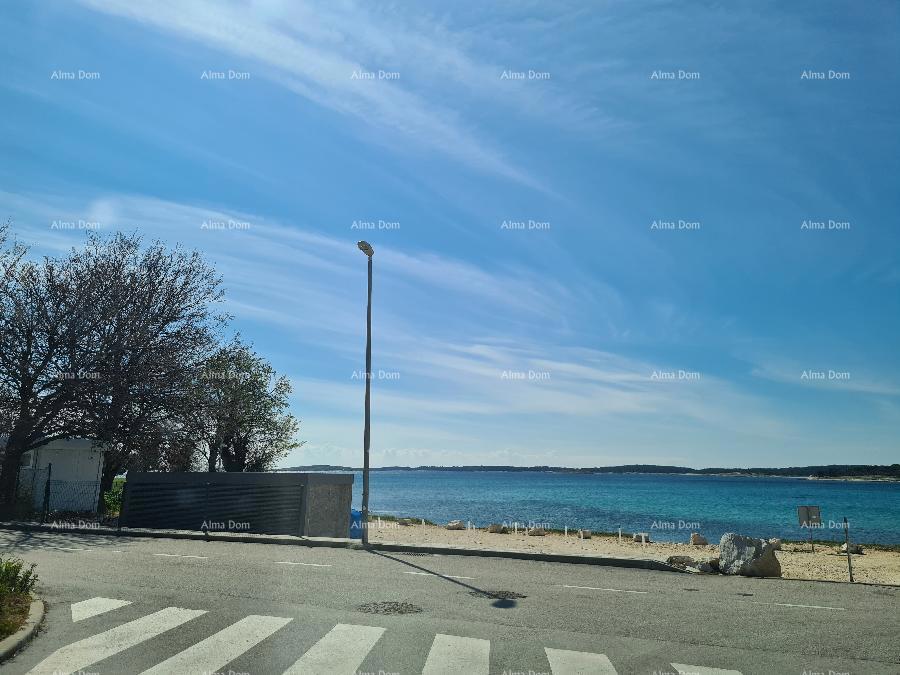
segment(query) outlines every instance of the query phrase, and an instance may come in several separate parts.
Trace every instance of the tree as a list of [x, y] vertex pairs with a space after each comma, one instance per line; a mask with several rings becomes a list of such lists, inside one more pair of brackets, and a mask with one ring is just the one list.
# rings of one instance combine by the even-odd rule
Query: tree
[[103, 485], [108, 488], [114, 476], [145, 448], [146, 437], [165, 429], [176, 434], [189, 412], [195, 374], [215, 348], [215, 332], [225, 318], [212, 314], [212, 304], [221, 300], [220, 280], [198, 254], [177, 248], [170, 251], [157, 242], [144, 249], [138, 236], [119, 235], [106, 239], [92, 233], [85, 247], [60, 258], [45, 258], [38, 262], [26, 260], [23, 248], [0, 241], [0, 263], [3, 275], [0, 281], [0, 424], [8, 432], [0, 468], [0, 505], [12, 502], [21, 454], [53, 439], [80, 436], [94, 438], [106, 445]]
[[303, 445], [295, 439], [300, 423], [288, 412], [291, 389], [289, 378], [277, 375], [274, 369], [238, 337], [219, 349], [207, 362], [196, 384], [197, 398], [203, 401], [203, 414], [198, 419], [198, 433], [207, 461], [208, 471], [217, 471], [220, 466], [226, 471], [232, 472], [269, 470], [292, 449]]
[[82, 409], [78, 404], [80, 386], [85, 374], [92, 372], [82, 337], [89, 332], [92, 319], [88, 299], [92, 294], [92, 280], [79, 277], [62, 261], [46, 258], [41, 262], [27, 261], [23, 247], [16, 245], [7, 247], [4, 237], [0, 287], [0, 415], [6, 435], [0, 477], [0, 506], [11, 504], [22, 454], [47, 441], [83, 433], [86, 427]]
[[[119, 235], [108, 241], [92, 236], [83, 252], [73, 255], [73, 266], [107, 281], [103, 288], [103, 297], [97, 299], [100, 321], [90, 343], [96, 346], [94, 356], [98, 377], [86, 383], [84, 405], [96, 437], [107, 447], [101, 490], [109, 489], [116, 474], [126, 469], [165, 470], [174, 465], [183, 470], [192, 466], [182, 455], [189, 440], [184, 420], [191, 418], [197, 405], [193, 398], [193, 385], [198, 371], [216, 348], [216, 332], [226, 318], [212, 313], [212, 308], [222, 297], [219, 277], [198, 253], [176, 248], [168, 251], [159, 241], [142, 250], [138, 237]], [[148, 439], [152, 439], [160, 445], [151, 448]]]

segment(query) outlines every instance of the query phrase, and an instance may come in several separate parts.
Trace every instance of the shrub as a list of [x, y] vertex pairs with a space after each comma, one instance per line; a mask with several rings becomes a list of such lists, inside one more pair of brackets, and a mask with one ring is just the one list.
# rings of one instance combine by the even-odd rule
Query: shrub
[[25, 561], [15, 558], [6, 558], [0, 557], [0, 599], [7, 595], [20, 594], [30, 594], [38, 580], [38, 577], [34, 570], [36, 566], [33, 562], [27, 569]]
[[103, 494], [103, 499], [105, 507], [105, 513], [109, 515], [117, 514], [120, 512], [121, 506], [124, 481], [115, 481], [110, 489]]

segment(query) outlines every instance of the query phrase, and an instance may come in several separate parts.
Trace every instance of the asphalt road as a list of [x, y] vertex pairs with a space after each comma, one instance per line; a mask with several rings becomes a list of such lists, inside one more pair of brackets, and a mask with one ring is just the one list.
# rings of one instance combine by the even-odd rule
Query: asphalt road
[[[22, 653], [0, 666], [4, 675], [29, 672], [138, 673], [154, 668], [153, 673], [393, 673], [634, 673], [717, 673], [715, 667], [744, 674], [900, 673], [900, 589], [891, 587], [691, 575], [652, 571], [488, 558], [405, 554], [294, 546], [0, 531], [0, 551], [38, 563], [39, 593], [48, 603], [44, 629]], [[406, 614], [384, 613], [386, 605], [360, 609], [374, 603], [404, 603], [422, 611]]]

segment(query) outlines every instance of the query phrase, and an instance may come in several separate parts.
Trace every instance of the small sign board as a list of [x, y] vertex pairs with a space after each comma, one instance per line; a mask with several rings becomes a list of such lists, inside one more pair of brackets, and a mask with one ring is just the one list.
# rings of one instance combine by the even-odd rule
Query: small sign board
[[821, 528], [821, 519], [820, 508], [817, 506], [798, 506], [798, 519], [801, 528]]

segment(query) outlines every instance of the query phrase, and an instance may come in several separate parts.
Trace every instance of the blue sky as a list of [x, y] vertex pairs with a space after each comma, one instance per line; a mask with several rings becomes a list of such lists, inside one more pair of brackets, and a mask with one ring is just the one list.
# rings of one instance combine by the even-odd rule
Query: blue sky
[[[707, 3], [329, 3], [92, 0], [69, 3], [2, 3], [0, 215], [36, 253], [57, 253], [84, 240], [84, 227], [130, 231], [203, 250], [223, 275], [234, 326], [295, 385], [294, 406], [307, 444], [283, 463], [360, 464], [362, 432], [365, 260], [354, 241], [364, 237], [375, 246], [373, 426], [373, 465], [490, 464], [594, 466], [625, 463], [746, 466], [897, 462], [900, 455], [900, 68], [900, 6], [893, 2]], [[804, 229], [803, 220], [826, 223], [825, 229]]]

